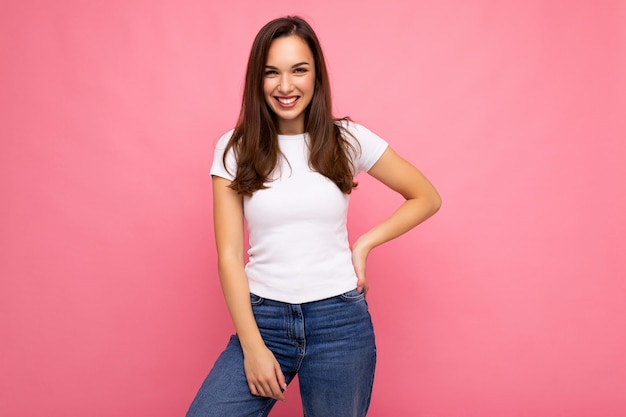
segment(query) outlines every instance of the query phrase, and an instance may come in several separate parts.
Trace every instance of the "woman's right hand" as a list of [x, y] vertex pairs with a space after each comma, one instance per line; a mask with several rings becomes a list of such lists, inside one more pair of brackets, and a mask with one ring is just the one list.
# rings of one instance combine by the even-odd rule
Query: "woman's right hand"
[[249, 388], [253, 395], [268, 397], [281, 401], [286, 401], [283, 391], [287, 389], [285, 378], [278, 362], [271, 351], [265, 346], [244, 353], [244, 368]]

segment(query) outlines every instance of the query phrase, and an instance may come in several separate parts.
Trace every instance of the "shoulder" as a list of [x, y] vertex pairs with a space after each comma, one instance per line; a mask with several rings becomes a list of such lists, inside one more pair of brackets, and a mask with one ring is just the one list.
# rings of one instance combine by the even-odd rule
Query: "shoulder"
[[357, 141], [355, 142], [361, 146], [368, 146], [373, 145], [377, 147], [382, 145], [386, 146], [387, 142], [375, 133], [366, 127], [349, 119], [340, 119], [335, 122], [341, 129], [345, 139], [351, 142]]
[[235, 129], [233, 128], [226, 132], [221, 135], [218, 140], [215, 147], [217, 149], [221, 149], [221, 150], [225, 149], [233, 134]]
[[360, 171], [368, 171], [384, 152], [388, 148], [388, 143], [376, 134], [364, 126], [348, 119], [341, 119], [336, 122], [338, 126], [342, 129], [344, 138], [355, 147], [355, 153], [351, 152], [351, 158], [355, 166], [355, 175]]
[[213, 163], [210, 172], [211, 175], [222, 177], [231, 181], [234, 179], [234, 175], [237, 171], [237, 165], [235, 156], [232, 147], [225, 155], [225, 151], [230, 140], [234, 133], [234, 129], [231, 129], [220, 136], [215, 146], [213, 158]]
[[336, 126], [337, 124], [343, 132], [347, 132], [351, 136], [358, 139], [358, 137], [371, 131], [364, 126], [351, 120], [346, 118], [347, 119], [340, 119], [335, 122]]
[[349, 141], [355, 141], [360, 144], [372, 142], [385, 142], [382, 138], [372, 131], [363, 125], [353, 121], [349, 119], [341, 119], [334, 122], [341, 128], [344, 138]]

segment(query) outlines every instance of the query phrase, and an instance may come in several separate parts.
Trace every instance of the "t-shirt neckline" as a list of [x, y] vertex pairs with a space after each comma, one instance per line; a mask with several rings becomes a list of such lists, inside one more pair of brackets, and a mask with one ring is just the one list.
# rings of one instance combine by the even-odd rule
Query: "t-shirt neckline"
[[300, 134], [292, 134], [294, 135], [288, 134], [278, 134], [278, 139], [281, 140], [292, 140], [303, 139], [307, 137], [308, 135], [308, 133], [304, 133]]

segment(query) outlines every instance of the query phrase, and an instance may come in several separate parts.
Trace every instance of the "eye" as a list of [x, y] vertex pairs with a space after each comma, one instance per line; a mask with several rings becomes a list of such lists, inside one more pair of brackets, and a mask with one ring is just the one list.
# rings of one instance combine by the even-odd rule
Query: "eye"
[[278, 73], [277, 71], [272, 69], [269, 69], [265, 71], [264, 75], [268, 77], [271, 76], [277, 75]]
[[308, 72], [308, 69], [307, 69], [303, 67], [299, 67], [294, 70], [294, 73], [304, 74], [304, 73]]

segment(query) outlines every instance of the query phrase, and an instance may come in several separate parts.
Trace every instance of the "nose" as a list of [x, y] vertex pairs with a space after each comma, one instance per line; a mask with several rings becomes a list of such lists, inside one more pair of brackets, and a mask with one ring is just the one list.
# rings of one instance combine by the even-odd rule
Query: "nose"
[[278, 87], [278, 91], [282, 94], [285, 94], [291, 91], [292, 87], [292, 84], [291, 79], [289, 75], [285, 74], [280, 79]]

